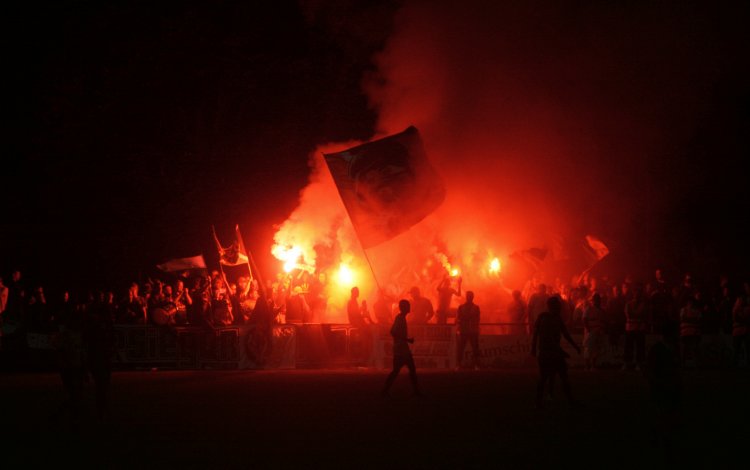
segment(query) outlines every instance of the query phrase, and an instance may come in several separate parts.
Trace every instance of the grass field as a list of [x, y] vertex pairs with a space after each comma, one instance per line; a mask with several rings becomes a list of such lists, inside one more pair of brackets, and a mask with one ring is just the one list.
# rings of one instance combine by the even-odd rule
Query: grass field
[[[65, 397], [59, 377], [54, 374], [15, 374], [0, 376], [3, 411], [3, 461], [36, 468], [72, 464], [88, 468], [543, 468], [547, 467], [584, 468], [664, 467], [664, 452], [653, 443], [654, 406], [650, 403], [648, 384], [640, 373], [615, 371], [571, 372], [573, 391], [585, 406], [582, 410], [569, 410], [559, 390], [545, 410], [535, 410], [533, 396], [537, 374], [532, 368], [457, 372], [419, 371], [426, 398], [412, 397], [406, 370], [396, 381], [390, 399], [378, 396], [386, 373], [366, 370], [317, 371], [164, 371], [118, 372], [113, 375], [109, 419], [102, 424], [95, 418], [93, 383], [87, 383], [83, 416], [77, 428], [67, 419], [50, 419]], [[685, 372], [682, 423], [675, 434], [674, 464], [686, 463], [689, 468], [722, 468], [744, 457], [750, 433], [750, 374], [745, 370], [694, 370]]]

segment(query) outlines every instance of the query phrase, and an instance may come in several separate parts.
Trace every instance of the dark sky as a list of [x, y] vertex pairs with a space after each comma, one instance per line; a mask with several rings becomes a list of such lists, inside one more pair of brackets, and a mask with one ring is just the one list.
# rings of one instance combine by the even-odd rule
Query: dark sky
[[[379, 121], [361, 87], [363, 78], [375, 69], [373, 55], [384, 48], [395, 27], [394, 18], [401, 2], [123, 2], [65, 1], [22, 3], [5, 12], [4, 36], [10, 55], [5, 61], [10, 82], [6, 89], [7, 145], [3, 166], [0, 268], [4, 274], [16, 266], [45, 283], [121, 284], [163, 260], [211, 251], [210, 225], [214, 223], [227, 240], [235, 223], [240, 223], [246, 239], [262, 264], [268, 264], [274, 224], [280, 224], [295, 206], [308, 177], [308, 154], [320, 143], [371, 138]], [[696, 82], [703, 88], [700, 107], [665, 106], [669, 113], [659, 117], [659, 124], [669, 129], [670, 117], [699, 108], [681, 139], [649, 163], [648, 171], [677, 192], [671, 204], [647, 215], [663, 221], [661, 246], [672, 237], [685, 255], [709, 245], [725, 260], [747, 260], [748, 191], [745, 164], [748, 153], [749, 107], [746, 34], [741, 34], [748, 13], [740, 6], [682, 8], [678, 25], [664, 23], [665, 42], [659, 41], [660, 21], [670, 17], [668, 5], [660, 4], [659, 14], [649, 16], [645, 29], [662, 48], [629, 63], [611, 63], [617, 81], [603, 73], [599, 93], [629, 110], [628, 120], [637, 121], [655, 106], [634, 106], [653, 69], [654, 80], [673, 77], [683, 69], [671, 70], [670, 52], [697, 50], [686, 72], [694, 73], [704, 61], [709, 68]], [[518, 68], [533, 63], [537, 47], [554, 43], [527, 39], [539, 34], [535, 26], [506, 22], [512, 32], [492, 47], [506, 48]], [[548, 23], [580, 32], [559, 46], [569, 55], [593, 9], [558, 7], [549, 10], [561, 20]], [[635, 25], [650, 7], [596, 8], [596, 19], [623, 17], [622, 25]], [[672, 34], [686, 25], [699, 25], [700, 31], [683, 48]], [[627, 33], [617, 45], [622, 55], [629, 53]], [[685, 192], [685, 180], [699, 187]], [[679, 84], [691, 84], [691, 77], [681, 77]], [[649, 103], [661, 98], [651, 93]]]
[[376, 61], [390, 81], [379, 94], [379, 125], [392, 133], [413, 122], [423, 134], [431, 157], [449, 184], [447, 201], [441, 209], [443, 236], [456, 253], [468, 251], [466, 241], [484, 234], [478, 245], [524, 248], [524, 243], [548, 243], [554, 233], [575, 241], [588, 232], [603, 238], [613, 250], [600, 268], [634, 272], [639, 277], [652, 274], [654, 265], [668, 266], [671, 276], [688, 269], [716, 276], [718, 269], [748, 268], [748, 228], [747, 157], [750, 153], [750, 94], [748, 4], [697, 2], [581, 2], [476, 0], [470, 1], [410, 2], [400, 10], [385, 53]]
[[319, 142], [371, 137], [375, 117], [359, 87], [363, 73], [371, 67], [370, 58], [386, 39], [394, 6], [386, 2], [328, 2], [330, 6], [289, 2], [128, 2], [68, 1], [19, 4], [5, 14], [11, 55], [5, 64], [12, 81], [7, 95], [11, 149], [5, 155], [1, 266], [5, 274], [15, 265], [45, 280], [62, 275], [86, 282], [119, 282], [165, 259], [210, 251], [212, 223], [227, 240], [238, 222], [251, 249], [268, 252], [275, 224], [280, 224], [293, 208], [308, 175], [307, 156]]

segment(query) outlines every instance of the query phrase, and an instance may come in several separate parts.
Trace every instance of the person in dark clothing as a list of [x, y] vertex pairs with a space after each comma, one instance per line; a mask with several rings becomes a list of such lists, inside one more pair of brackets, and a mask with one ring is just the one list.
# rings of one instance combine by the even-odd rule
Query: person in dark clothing
[[717, 301], [717, 311], [719, 318], [721, 332], [725, 334], [731, 335], [732, 331], [732, 326], [733, 320], [732, 313], [735, 300], [732, 295], [729, 286], [725, 286], [721, 288], [721, 293]]
[[50, 330], [51, 322], [51, 318], [43, 288], [40, 285], [33, 289], [33, 290], [28, 303], [28, 313], [29, 323], [31, 331], [42, 332], [46, 332]]
[[303, 289], [299, 286], [295, 286], [292, 292], [292, 295], [287, 298], [286, 303], [286, 323], [305, 323], [309, 321], [310, 313], [311, 311], [307, 303], [303, 294]]
[[457, 289], [454, 289], [451, 284], [451, 278], [446, 275], [437, 288], [438, 296], [438, 306], [436, 314], [437, 320], [437, 324], [447, 324], [451, 303], [454, 296], [461, 297], [461, 291], [462, 279], [460, 276], [457, 281]]
[[422, 296], [419, 288], [415, 286], [410, 289], [409, 293], [411, 294], [413, 301], [413, 314], [410, 323], [417, 324], [426, 324], [431, 320], [434, 315], [434, 311], [433, 306], [430, 300]]
[[638, 372], [645, 360], [645, 345], [646, 335], [649, 328], [648, 307], [643, 287], [639, 285], [634, 288], [634, 298], [625, 305], [625, 315], [626, 319], [625, 328], [625, 337], [624, 362], [621, 370], [627, 370], [634, 367]]
[[2, 277], [0, 277], [0, 338], [2, 335], [2, 328], [3, 320], [2, 322], [3, 317], [7, 304], [8, 297], [9, 293], [8, 288], [4, 285]]
[[522, 299], [522, 293], [518, 289], [511, 292], [512, 298], [506, 309], [508, 321], [513, 324], [510, 328], [510, 334], [521, 335], [525, 335], [527, 331], [526, 327], [527, 319], [527, 313], [526, 306]]
[[193, 286], [190, 290], [189, 295], [193, 303], [187, 307], [187, 324], [193, 326], [201, 326], [205, 327], [209, 325], [210, 314], [211, 310], [210, 280], [198, 277], [193, 280]]
[[373, 306], [374, 314], [381, 331], [387, 331], [388, 326], [393, 322], [393, 312], [392, 307], [395, 301], [382, 287], [378, 291], [378, 296]]
[[57, 421], [66, 414], [71, 425], [75, 429], [79, 424], [84, 383], [86, 378], [85, 357], [85, 350], [83, 342], [83, 309], [77, 309], [67, 318], [64, 324], [60, 326], [60, 332], [55, 338], [61, 381], [66, 393], [66, 398], [53, 415], [53, 419]]
[[[656, 415], [654, 425], [654, 433], [656, 442], [662, 449], [667, 463], [672, 463], [674, 458], [672, 454], [673, 438], [681, 420], [680, 411], [682, 400], [682, 381], [680, 371], [680, 361], [673, 342], [665, 341], [668, 335], [656, 343], [648, 350], [645, 374], [650, 386], [651, 399], [656, 408]], [[668, 329], [660, 333], [669, 333]]]
[[118, 319], [118, 323], [127, 324], [142, 324], [146, 323], [147, 315], [146, 316], [147, 306], [145, 298], [139, 295], [139, 288], [137, 283], [133, 282], [128, 291], [128, 296], [124, 301], [119, 311], [120, 315]]
[[384, 388], [381, 393], [382, 396], [388, 396], [389, 390], [403, 366], [408, 366], [409, 373], [414, 395], [419, 396], [423, 396], [418, 386], [415, 363], [409, 345], [414, 343], [414, 339], [408, 337], [406, 317], [411, 308], [409, 301], [402, 299], [399, 303], [399, 313], [394, 320], [390, 333], [393, 338], [393, 369], [387, 378]]
[[16, 270], [12, 273], [11, 281], [7, 285], [8, 292], [4, 315], [4, 321], [15, 324], [20, 328], [26, 328], [28, 320], [26, 316], [27, 293], [26, 292], [25, 282], [21, 279], [21, 275], [20, 271]]
[[649, 295], [648, 302], [648, 307], [650, 311], [652, 327], [654, 331], [661, 331], [667, 340], [677, 339], [679, 335], [678, 333], [679, 325], [674, 322], [670, 315], [673, 299], [663, 284], [657, 284]]
[[480, 321], [480, 307], [473, 302], [474, 298], [474, 292], [466, 291], [466, 302], [459, 306], [456, 321], [458, 332], [458, 340], [456, 362], [456, 370], [460, 369], [465, 349], [467, 343], [471, 344], [473, 367], [479, 370], [479, 358], [480, 354], [479, 347]]
[[625, 306], [627, 302], [628, 295], [623, 289], [628, 289], [627, 284], [623, 284], [622, 287], [617, 285], [613, 286], [611, 294], [606, 307], [606, 326], [610, 351], [614, 352], [618, 352], [620, 347], [620, 338], [624, 335], [626, 321], [625, 312]]
[[356, 329], [355, 335], [361, 340], [355, 344], [360, 347], [358, 352], [355, 348], [355, 355], [358, 362], [365, 364], [369, 364], [373, 348], [373, 342], [371, 326], [373, 322], [368, 312], [366, 301], [359, 302], [358, 298], [360, 294], [359, 288], [355, 286], [351, 290], [351, 296], [347, 306], [347, 311], [349, 323]]
[[248, 334], [246, 346], [246, 350], [251, 360], [255, 363], [257, 368], [264, 368], [271, 354], [273, 345], [273, 331], [278, 311], [275, 311], [273, 301], [270, 296], [265, 291], [261, 291], [254, 307], [253, 311], [249, 317], [248, 324], [252, 327]]
[[536, 402], [537, 408], [543, 408], [542, 399], [545, 386], [556, 374], [560, 376], [564, 392], [571, 406], [576, 407], [581, 406], [573, 397], [571, 391], [567, 373], [567, 367], [566, 358], [570, 356], [560, 346], [561, 336], [565, 338], [576, 350], [580, 354], [580, 348], [573, 340], [560, 316], [561, 302], [558, 297], [554, 296], [548, 299], [547, 306], [548, 311], [541, 313], [534, 324], [531, 355], [538, 357], [540, 375], [537, 387]]
[[60, 326], [64, 325], [73, 314], [75, 309], [75, 304], [71, 298], [69, 291], [64, 291], [62, 295], [62, 299], [55, 311], [53, 319], [53, 324], [59, 329]]
[[87, 368], [94, 382], [96, 390], [96, 408], [98, 418], [102, 421], [106, 420], [108, 409], [109, 394], [111, 378], [111, 361], [114, 350], [113, 312], [111, 310], [111, 303], [106, 299], [99, 299], [86, 313], [84, 320], [83, 339]]
[[750, 366], [750, 295], [747, 294], [750, 289], [745, 282], [745, 289], [746, 295], [737, 297], [732, 313], [733, 317], [732, 331], [733, 359], [734, 366], [739, 368], [741, 354], [744, 347], [745, 359], [746, 363]]

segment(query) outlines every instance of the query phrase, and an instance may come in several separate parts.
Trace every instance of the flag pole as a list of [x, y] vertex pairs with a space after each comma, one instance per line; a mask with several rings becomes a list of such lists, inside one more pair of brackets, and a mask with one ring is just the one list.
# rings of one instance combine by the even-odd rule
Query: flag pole
[[239, 228], [239, 224], [236, 224], [236, 237], [238, 241], [239, 245], [240, 253], [244, 253], [247, 257], [247, 261], [246, 261], [251, 279], [254, 275], [250, 262], [250, 253], [247, 249], [245, 245], [244, 240], [242, 236]]
[[[371, 272], [377, 288], [380, 292], [381, 287], [376, 274], [373, 267], [367, 251], [363, 245], [358, 233], [351, 218], [346, 202], [342, 196], [340, 191], [337, 192], [348, 216], [356, 237], [359, 243], [363, 253]], [[329, 173], [335, 184], [335, 178], [331, 170], [330, 165], [326, 161], [325, 154], [321, 152], [325, 166], [329, 171]]]
[[223, 264], [221, 259], [223, 250], [216, 234], [214, 225], [212, 225], [212, 230], [217, 247], [219, 251], [219, 255], [220, 257], [219, 262], [220, 270], [224, 283], [226, 287], [228, 296], [231, 295], [230, 287], [223, 269]]
[[[375, 281], [378, 292], [380, 292], [381, 288], [370, 259], [366, 249], [362, 246], [362, 250], [369, 266], [372, 274]], [[357, 236], [357, 237], [359, 241], [359, 237]], [[360, 242], [360, 247], [361, 245], [361, 240]], [[355, 232], [356, 234], [356, 229]]]
[[247, 256], [248, 260], [248, 267], [252, 276], [254, 271], [259, 284], [258, 291], [259, 289], [259, 296], [266, 297], [265, 288], [265, 284], [262, 277], [253, 257], [250, 251], [246, 248], [240, 232], [239, 226], [237, 223], [236, 227], [237, 237], [241, 247], [245, 252]]

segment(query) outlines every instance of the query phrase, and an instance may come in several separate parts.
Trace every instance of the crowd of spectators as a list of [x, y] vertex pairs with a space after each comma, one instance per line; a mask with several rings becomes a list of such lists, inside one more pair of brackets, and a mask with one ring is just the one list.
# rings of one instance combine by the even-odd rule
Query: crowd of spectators
[[[80, 297], [64, 291], [49, 300], [42, 285], [28, 286], [20, 270], [15, 270], [7, 280], [0, 278], [0, 331], [6, 336], [37, 332], [56, 332], [67, 323], [80, 322], [91, 316], [106, 324], [214, 327], [260, 323], [305, 323], [321, 317], [326, 308], [325, 275], [314, 276], [308, 272], [296, 277], [282, 274], [266, 284], [263, 297], [257, 280], [249, 275], [239, 276], [235, 282], [229, 282], [223, 272], [214, 271], [209, 274], [192, 275], [188, 272], [172, 276], [171, 283], [152, 278], [140, 284], [133, 282], [123, 296], [111, 291], [91, 291]], [[530, 280], [522, 291], [513, 291], [504, 316], [510, 323], [509, 333], [529, 335], [537, 317], [546, 310], [548, 297], [557, 296], [562, 300], [562, 317], [572, 333], [584, 333], [584, 346], [588, 346], [587, 366], [592, 367], [596, 360], [595, 354], [607, 345], [620, 345], [624, 340], [626, 368], [644, 363], [645, 334], [659, 334], [681, 346], [683, 358], [689, 360], [696, 355], [701, 335], [732, 335], [735, 354], [748, 349], [748, 334], [750, 318], [750, 282], [734, 283], [725, 275], [715, 284], [697, 283], [689, 273], [678, 283], [669, 283], [658, 268], [653, 278], [644, 283], [627, 276], [621, 283], [605, 277], [586, 276], [566, 284], [558, 280], [546, 285], [537, 277]], [[380, 304], [388, 304], [383, 293], [374, 305], [378, 323], [390, 324], [392, 317]], [[445, 315], [428, 315], [424, 322], [445, 323]], [[413, 287], [415, 309], [423, 298]], [[460, 285], [457, 291], [450, 294], [460, 296]]]
[[82, 320], [95, 311], [112, 324], [134, 325], [145, 324], [171, 326], [207, 326], [218, 327], [249, 322], [259, 297], [257, 284], [248, 276], [240, 276], [235, 283], [230, 283], [217, 271], [208, 276], [190, 276], [187, 272], [181, 276], [174, 276], [170, 283], [157, 279], [149, 279], [141, 284], [133, 282], [122, 296], [110, 290], [89, 291], [77, 297], [69, 291], [63, 291], [53, 299], [48, 298], [43, 287], [37, 285], [30, 289], [20, 271], [14, 271], [7, 283], [0, 277], [0, 323], [5, 334], [34, 332], [39, 333], [54, 332], [69, 322]]
[[726, 276], [721, 276], [716, 284], [696, 282], [690, 273], [686, 273], [679, 283], [668, 283], [661, 269], [657, 269], [652, 280], [645, 282], [636, 280], [629, 276], [619, 283], [605, 277], [598, 279], [590, 275], [572, 284], [563, 284], [558, 281], [549, 286], [533, 278], [523, 291], [514, 291], [507, 312], [512, 322], [526, 325], [529, 334], [538, 315], [547, 310], [547, 300], [552, 296], [558, 296], [562, 301], [562, 317], [570, 332], [584, 333], [584, 346], [595, 352], [600, 350], [608, 344], [613, 347], [619, 345], [624, 337], [624, 367], [637, 367], [645, 361], [645, 334], [656, 334], [679, 346], [683, 362], [694, 361], [702, 335], [731, 335], [736, 362], [743, 348], [748, 355], [748, 331], [750, 327], [750, 282], [734, 283]]

